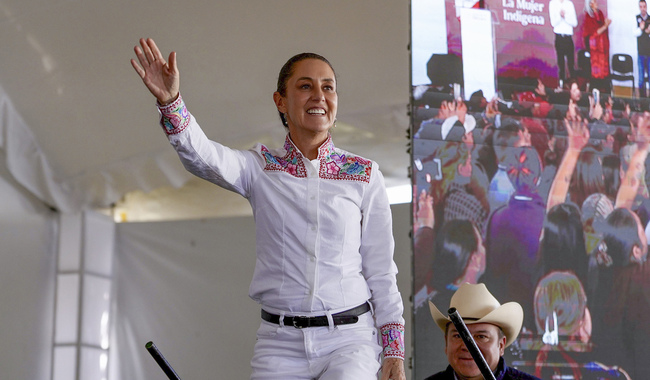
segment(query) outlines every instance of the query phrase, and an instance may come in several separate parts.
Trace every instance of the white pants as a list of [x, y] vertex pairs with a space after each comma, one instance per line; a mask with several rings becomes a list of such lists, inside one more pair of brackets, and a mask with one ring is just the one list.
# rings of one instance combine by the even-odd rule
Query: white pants
[[371, 311], [359, 316], [359, 321], [354, 324], [324, 327], [312, 327], [300, 329], [290, 326], [282, 326], [262, 321], [257, 333], [257, 340], [251, 362], [252, 370], [251, 380], [263, 379], [304, 380], [318, 379], [323, 380], [376, 380], [380, 365], [381, 347], [378, 342], [377, 334]]

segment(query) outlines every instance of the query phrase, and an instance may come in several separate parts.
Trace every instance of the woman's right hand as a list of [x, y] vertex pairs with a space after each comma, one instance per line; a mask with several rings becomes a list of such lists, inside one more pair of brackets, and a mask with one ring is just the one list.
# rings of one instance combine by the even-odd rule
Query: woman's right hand
[[568, 118], [564, 120], [568, 136], [567, 140], [568, 144], [568, 149], [570, 150], [579, 152], [588, 144], [590, 135], [588, 126], [586, 120], [582, 120], [579, 116], [573, 119], [568, 119]]
[[148, 39], [140, 38], [140, 45], [134, 48], [138, 61], [131, 59], [131, 63], [135, 70], [151, 93], [155, 96], [161, 105], [166, 105], [176, 100], [179, 94], [179, 80], [180, 78], [176, 60], [176, 52], [171, 52], [167, 62], [165, 60], [153, 39], [149, 38]]

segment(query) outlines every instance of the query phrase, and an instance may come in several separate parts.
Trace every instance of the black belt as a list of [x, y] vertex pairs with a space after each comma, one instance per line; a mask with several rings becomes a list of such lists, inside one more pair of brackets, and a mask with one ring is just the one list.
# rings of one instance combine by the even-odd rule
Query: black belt
[[[329, 324], [327, 316], [317, 316], [313, 317], [301, 316], [285, 316], [283, 320], [285, 326], [292, 326], [296, 328], [317, 327], [328, 326]], [[371, 310], [368, 302], [351, 309], [331, 315], [335, 326], [338, 325], [353, 324], [358, 322], [359, 316]], [[280, 315], [271, 314], [263, 309], [261, 311], [261, 318], [269, 323], [280, 324]]]

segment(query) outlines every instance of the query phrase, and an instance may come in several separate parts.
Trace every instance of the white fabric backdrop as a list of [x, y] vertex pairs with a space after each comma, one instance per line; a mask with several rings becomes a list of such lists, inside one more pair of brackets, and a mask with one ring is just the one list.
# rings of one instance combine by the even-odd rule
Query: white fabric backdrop
[[[90, 170], [68, 178], [60, 178], [51, 166], [29, 127], [16, 109], [4, 90], [0, 86], [0, 149], [4, 150], [6, 160], [4, 164], [15, 181], [44, 202], [64, 212], [73, 213], [80, 212], [87, 208], [107, 207], [121, 198], [126, 192], [138, 189], [147, 192], [162, 186], [180, 187], [190, 179], [191, 175], [184, 170], [174, 151], [170, 149], [156, 155], [131, 157], [95, 170]], [[75, 144], [84, 143], [79, 141], [69, 141], [69, 148], [74, 149]], [[156, 129], [156, 122], [153, 118], [150, 128]]]
[[56, 262], [56, 215], [22, 188], [9, 174], [6, 169], [4, 155], [0, 155], [0, 244], [0, 327], [0, 379], [17, 379], [50, 380], [53, 327], [53, 316]]
[[248, 298], [248, 288], [255, 261], [254, 227], [252, 218], [237, 218], [170, 222], [123, 224], [118, 225], [114, 266], [114, 292], [115, 308], [112, 313], [114, 321], [110, 360], [109, 379], [114, 380], [147, 379], [164, 378], [163, 373], [143, 346], [152, 339], [182, 379], [233, 378], [247, 378], [259, 315], [257, 304]]
[[[166, 377], [143, 346], [152, 339], [182, 379], [247, 379], [250, 375], [250, 366], [256, 330], [260, 321], [258, 304], [248, 298], [248, 288], [255, 262], [254, 222], [252, 217], [171, 222], [119, 224], [117, 230], [117, 248], [114, 265], [114, 290], [113, 331], [109, 369], [109, 380], [156, 379]], [[410, 204], [393, 206], [396, 252], [395, 259], [400, 270], [398, 281], [405, 304], [407, 325], [407, 357], [410, 356], [410, 335], [411, 243], [408, 233], [410, 226]]]

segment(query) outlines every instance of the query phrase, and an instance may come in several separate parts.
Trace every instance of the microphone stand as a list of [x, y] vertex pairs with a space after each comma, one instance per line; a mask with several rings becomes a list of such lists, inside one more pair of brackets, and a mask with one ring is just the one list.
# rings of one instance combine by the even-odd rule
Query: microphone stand
[[145, 346], [145, 347], [149, 352], [170, 380], [181, 380], [180, 378], [173, 369], [153, 342], [149, 341]]

